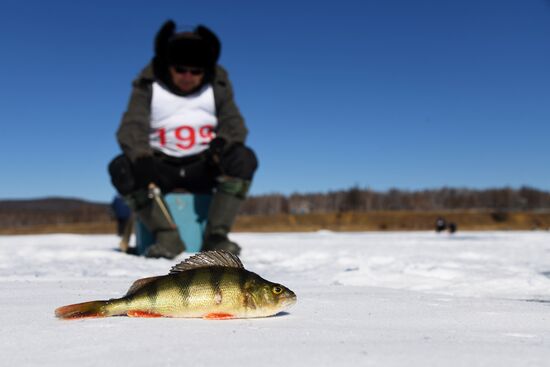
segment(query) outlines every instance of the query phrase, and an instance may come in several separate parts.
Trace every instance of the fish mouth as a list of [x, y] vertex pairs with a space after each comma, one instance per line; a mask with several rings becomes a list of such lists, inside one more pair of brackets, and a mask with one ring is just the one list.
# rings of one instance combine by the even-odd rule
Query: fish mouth
[[291, 307], [296, 303], [297, 299], [296, 295], [292, 292], [290, 292], [281, 297], [280, 299], [282, 306], [286, 309]]

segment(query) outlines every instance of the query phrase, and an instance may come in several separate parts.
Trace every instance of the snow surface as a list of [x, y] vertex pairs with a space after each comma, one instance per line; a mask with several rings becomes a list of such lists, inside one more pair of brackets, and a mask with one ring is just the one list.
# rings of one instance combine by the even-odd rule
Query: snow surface
[[118, 237], [109, 235], [61, 235], [0, 236], [0, 366], [11, 366], [253, 366], [550, 366], [550, 232], [463, 232], [452, 235], [427, 232], [337, 233], [322, 231], [317, 233], [265, 234], [242, 233], [231, 236], [243, 246], [242, 260], [246, 268], [270, 280], [284, 284], [297, 293], [298, 303], [287, 312], [271, 318], [218, 321], [195, 319], [140, 319], [124, 317], [62, 321], [54, 317], [54, 308], [67, 304], [122, 296], [135, 279], [166, 273], [175, 264], [190, 255], [184, 254], [174, 261], [129, 256], [116, 251]]

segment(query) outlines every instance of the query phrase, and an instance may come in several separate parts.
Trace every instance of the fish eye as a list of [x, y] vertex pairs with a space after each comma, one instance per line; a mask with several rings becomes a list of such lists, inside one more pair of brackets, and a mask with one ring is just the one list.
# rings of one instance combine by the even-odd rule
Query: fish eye
[[283, 290], [282, 287], [278, 286], [274, 286], [272, 289], [273, 293], [277, 295], [281, 293], [282, 293]]

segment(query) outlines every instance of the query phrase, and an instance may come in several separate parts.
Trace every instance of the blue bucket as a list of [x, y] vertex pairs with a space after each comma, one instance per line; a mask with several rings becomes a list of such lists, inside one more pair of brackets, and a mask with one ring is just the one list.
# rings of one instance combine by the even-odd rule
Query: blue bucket
[[[164, 199], [178, 229], [180, 235], [186, 246], [186, 252], [196, 252], [200, 251], [204, 232], [208, 216], [208, 212], [212, 196], [208, 194], [170, 193], [165, 196]], [[146, 251], [155, 241], [154, 235], [137, 219], [135, 227], [137, 253], [142, 256]]]

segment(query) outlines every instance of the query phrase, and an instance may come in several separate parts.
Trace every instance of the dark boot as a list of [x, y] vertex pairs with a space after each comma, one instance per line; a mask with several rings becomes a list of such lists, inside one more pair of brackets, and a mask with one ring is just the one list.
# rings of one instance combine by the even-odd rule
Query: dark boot
[[185, 250], [185, 246], [181, 238], [177, 229], [175, 230], [159, 231], [155, 233], [155, 243], [150, 246], [146, 251], [145, 256], [153, 258], [165, 258], [172, 259], [174, 258]]
[[238, 255], [241, 249], [238, 244], [229, 240], [228, 235], [251, 183], [240, 179], [227, 179], [219, 184], [211, 202], [208, 215], [208, 219], [206, 227], [201, 251], [220, 250], [224, 250], [232, 253]]
[[130, 195], [127, 200], [139, 219], [145, 226], [155, 237], [155, 243], [150, 246], [144, 255], [148, 257], [152, 257], [157, 258], [162, 257], [172, 259], [185, 250], [185, 246], [180, 237], [178, 230], [166, 205], [166, 204], [157, 188], [149, 190], [141, 190]]

